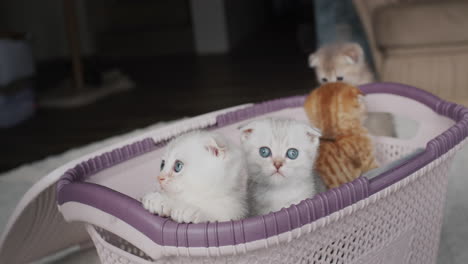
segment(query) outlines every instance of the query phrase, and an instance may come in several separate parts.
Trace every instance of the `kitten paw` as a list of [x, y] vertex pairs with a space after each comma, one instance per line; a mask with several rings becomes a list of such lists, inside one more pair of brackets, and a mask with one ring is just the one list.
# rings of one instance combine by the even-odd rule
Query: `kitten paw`
[[169, 200], [163, 195], [161, 193], [157, 192], [152, 192], [154, 193], [149, 193], [142, 197], [142, 204], [145, 209], [154, 214], [158, 214], [158, 215], [167, 217], [171, 215], [171, 208]]
[[199, 209], [189, 206], [183, 206], [185, 207], [176, 208], [172, 210], [171, 217], [174, 221], [181, 223], [198, 223], [203, 222], [202, 215]]

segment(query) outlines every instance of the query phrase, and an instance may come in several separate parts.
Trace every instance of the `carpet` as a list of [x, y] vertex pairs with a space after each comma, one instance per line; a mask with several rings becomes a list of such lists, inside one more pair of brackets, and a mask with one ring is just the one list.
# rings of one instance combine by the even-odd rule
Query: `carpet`
[[[466, 190], [468, 187], [468, 178], [466, 174], [468, 170], [468, 147], [466, 146], [457, 154], [451, 168], [444, 219], [441, 236], [439, 252], [438, 263], [453, 263], [458, 264], [465, 263], [468, 259], [468, 252], [466, 249], [466, 241], [468, 241], [468, 193]], [[0, 230], [3, 230], [5, 225], [19, 200], [22, 196], [34, 183], [54, 169], [69, 161], [124, 139], [132, 137], [162, 126], [168, 123], [160, 123], [122, 135], [114, 137], [79, 148], [70, 150], [62, 154], [50, 157], [40, 161], [24, 165], [0, 175]], [[75, 252], [67, 255], [59, 259], [47, 259], [40, 262], [42, 263], [66, 263], [70, 264], [81, 263], [100, 263], [95, 250], [93, 248], [79, 252]], [[412, 133], [408, 131], [415, 128], [401, 120], [397, 119], [396, 122], [397, 132], [399, 135]]]
[[[151, 130], [156, 129], [170, 123], [171, 122], [161, 122], [142, 129], [139, 129], [126, 134], [113, 137], [78, 148], [67, 151], [61, 154], [52, 156], [39, 161], [24, 165], [0, 175], [0, 229], [2, 234], [10, 216], [21, 198], [32, 185], [55, 169], [70, 161], [115, 143], [144, 133]], [[91, 263], [89, 264], [100, 263], [96, 252], [93, 248], [79, 252], [74, 252], [59, 259], [55, 257], [50, 259], [44, 259], [38, 263]]]

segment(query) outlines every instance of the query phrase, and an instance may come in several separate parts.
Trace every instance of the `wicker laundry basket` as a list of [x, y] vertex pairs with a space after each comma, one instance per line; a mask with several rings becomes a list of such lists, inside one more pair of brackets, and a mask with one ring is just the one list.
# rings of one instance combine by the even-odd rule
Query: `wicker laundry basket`
[[148, 138], [96, 156], [69, 169], [61, 178], [57, 186], [57, 200], [60, 211], [67, 221], [77, 221], [84, 222], [103, 263], [334, 263], [412, 263], [435, 263], [437, 254], [450, 164], [456, 151], [465, 143], [468, 132], [468, 108], [444, 101], [431, 94], [416, 88], [394, 83], [376, 83], [360, 87], [366, 94], [369, 110], [375, 112], [388, 112], [416, 120], [420, 123], [416, 135], [410, 139], [375, 137], [377, 157], [384, 164], [422, 147], [424, 151], [400, 165], [371, 179], [361, 177], [350, 183], [314, 196], [288, 208], [270, 214], [237, 221], [194, 224], [182, 224], [148, 213], [137, 199], [154, 188], [161, 154], [166, 143], [178, 134], [195, 129], [206, 129], [215, 130], [233, 139], [238, 139], [238, 125], [252, 119], [270, 116], [285, 116], [306, 120], [302, 106], [305, 96], [298, 96], [245, 106], [239, 109], [220, 114], [209, 114], [179, 122], [155, 131]]

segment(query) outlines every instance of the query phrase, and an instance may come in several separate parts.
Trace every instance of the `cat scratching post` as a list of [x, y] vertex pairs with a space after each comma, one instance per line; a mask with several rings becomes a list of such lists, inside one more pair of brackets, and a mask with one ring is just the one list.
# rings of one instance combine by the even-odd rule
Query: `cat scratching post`
[[128, 90], [134, 87], [134, 83], [126, 76], [117, 70], [106, 72], [102, 74], [102, 84], [94, 87], [85, 85], [83, 70], [83, 66], [81, 58], [80, 41], [78, 25], [78, 18], [76, 14], [76, 5], [75, 0], [63, 0], [63, 5], [65, 17], [66, 30], [72, 65], [72, 79], [65, 81], [54, 90], [38, 101], [41, 107], [64, 108], [78, 107], [92, 103], [108, 95], [118, 92]]

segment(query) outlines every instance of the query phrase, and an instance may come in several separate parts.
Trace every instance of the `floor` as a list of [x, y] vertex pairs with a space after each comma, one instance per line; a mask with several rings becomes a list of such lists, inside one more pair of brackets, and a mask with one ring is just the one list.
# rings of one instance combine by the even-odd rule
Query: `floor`
[[[215, 110], [249, 102], [257, 102], [280, 97], [308, 93], [315, 85], [315, 77], [313, 71], [307, 67], [307, 54], [301, 51], [294, 27], [280, 30], [269, 29], [254, 36], [228, 55], [198, 57], [192, 54], [145, 58], [105, 59], [100, 58], [101, 63], [118, 67], [136, 82], [136, 88], [130, 91], [110, 96], [92, 105], [68, 110], [44, 109], [38, 108], [35, 116], [14, 128], [0, 130], [0, 172], [55, 154], [59, 154], [69, 149], [120, 134], [158, 122], [189, 116], [193, 116]], [[53, 86], [52, 79], [63, 78], [67, 73], [63, 67], [42, 67], [41, 76], [54, 76], [48, 80], [39, 82], [39, 94], [49, 86]]]

